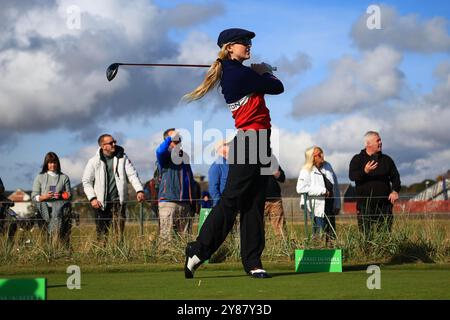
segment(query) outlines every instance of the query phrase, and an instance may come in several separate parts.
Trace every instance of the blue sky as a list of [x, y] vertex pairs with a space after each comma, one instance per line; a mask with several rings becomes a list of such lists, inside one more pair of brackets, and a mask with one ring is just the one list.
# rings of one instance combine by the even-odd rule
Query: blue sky
[[[219, 31], [232, 26], [255, 31], [251, 62], [265, 61], [278, 66], [277, 74], [285, 86], [285, 94], [266, 97], [274, 128], [280, 132], [278, 147], [280, 162], [291, 178], [296, 177], [303, 162], [303, 151], [314, 143], [323, 146], [327, 158], [337, 171], [340, 182], [347, 182], [348, 161], [362, 148], [362, 135], [369, 130], [379, 130], [383, 139], [385, 152], [394, 157], [405, 184], [433, 178], [450, 168], [450, 139], [444, 123], [450, 123], [449, 46], [450, 5], [444, 1], [385, 1], [381, 3], [366, 1], [156, 1], [142, 0], [80, 1], [48, 0], [38, 7], [32, 2], [7, 1], [0, 17], [0, 71], [4, 77], [0, 84], [0, 146], [1, 153], [0, 176], [8, 189], [22, 188], [29, 189], [46, 153], [53, 150], [63, 159], [63, 168], [74, 184], [79, 182], [86, 160], [95, 154], [97, 136], [104, 132], [111, 132], [124, 147], [145, 181], [151, 176], [155, 159], [154, 151], [164, 129], [171, 127], [186, 129], [193, 135], [195, 122], [201, 121], [204, 129], [232, 130], [233, 122], [220, 94], [214, 92], [201, 102], [187, 105], [178, 101], [182, 95], [200, 83], [204, 70], [121, 69], [113, 82], [107, 82], [104, 73], [111, 62], [149, 62], [209, 63], [215, 59], [218, 48], [215, 44]], [[380, 5], [382, 30], [365, 30], [366, 9], [371, 4]], [[71, 4], [80, 9], [80, 29], [67, 29], [67, 10]], [[193, 166], [197, 173], [205, 173], [209, 164]], [[209, 141], [187, 141], [191, 146]]]

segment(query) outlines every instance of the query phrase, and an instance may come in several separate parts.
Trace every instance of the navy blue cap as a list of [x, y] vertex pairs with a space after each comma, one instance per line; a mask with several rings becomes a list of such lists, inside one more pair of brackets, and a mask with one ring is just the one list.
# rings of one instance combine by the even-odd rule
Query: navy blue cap
[[227, 43], [236, 41], [237, 40], [246, 38], [247, 39], [251, 39], [255, 37], [255, 33], [244, 29], [236, 28], [230, 28], [232, 29], [227, 29], [222, 31], [219, 36], [217, 41], [217, 45], [220, 47]]

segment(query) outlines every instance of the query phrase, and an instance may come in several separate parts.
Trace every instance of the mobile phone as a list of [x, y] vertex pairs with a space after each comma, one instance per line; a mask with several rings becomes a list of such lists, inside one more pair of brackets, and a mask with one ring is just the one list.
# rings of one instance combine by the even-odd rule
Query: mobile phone
[[51, 185], [49, 191], [52, 192], [56, 192], [56, 186], [55, 185]]

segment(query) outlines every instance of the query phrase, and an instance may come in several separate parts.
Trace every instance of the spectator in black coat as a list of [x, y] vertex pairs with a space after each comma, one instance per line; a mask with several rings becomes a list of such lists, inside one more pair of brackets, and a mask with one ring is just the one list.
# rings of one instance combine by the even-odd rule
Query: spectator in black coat
[[370, 237], [379, 227], [384, 227], [386, 231], [390, 232], [392, 227], [393, 221], [392, 209], [394, 204], [398, 199], [401, 186], [400, 175], [393, 160], [387, 155], [382, 153], [382, 142], [379, 133], [374, 131], [370, 131], [365, 134], [365, 148], [358, 154], [353, 157], [349, 166], [349, 176], [350, 180], [355, 181], [356, 187], [358, 218], [358, 223], [360, 230], [366, 237]]

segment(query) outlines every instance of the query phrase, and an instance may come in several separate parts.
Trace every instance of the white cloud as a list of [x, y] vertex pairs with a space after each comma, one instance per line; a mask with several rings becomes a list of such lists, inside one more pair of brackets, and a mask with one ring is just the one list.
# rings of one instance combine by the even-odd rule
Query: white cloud
[[[179, 54], [177, 58], [177, 63], [192, 64], [207, 64], [211, 65], [217, 57], [218, 53], [220, 49], [211, 38], [209, 38], [206, 34], [198, 32], [191, 32], [184, 41], [181, 42], [179, 50]], [[201, 70], [205, 71], [208, 69], [203, 69]]]
[[[125, 152], [138, 172], [141, 182], [145, 183], [149, 178], [153, 176], [153, 172], [155, 168], [156, 156], [156, 149], [162, 141], [161, 134], [158, 132], [144, 138], [130, 139], [125, 139], [123, 142], [118, 140], [118, 144], [124, 148]], [[72, 185], [75, 185], [81, 182], [81, 178], [85, 167], [89, 159], [95, 155], [99, 147], [95, 143], [78, 150], [69, 156], [61, 157], [60, 159], [62, 170], [70, 177]]]
[[72, 155], [67, 157], [60, 157], [60, 162], [62, 171], [70, 177], [72, 187], [80, 183], [86, 165], [88, 161], [91, 157], [95, 155], [96, 151], [98, 150], [98, 146], [94, 145], [90, 145], [92, 146], [87, 146], [82, 148]]
[[358, 48], [365, 50], [371, 50], [381, 45], [386, 45], [401, 51], [407, 50], [408, 51], [424, 53], [447, 52], [450, 50], [450, 38], [448, 34], [448, 19], [441, 17], [436, 17], [429, 19], [421, 19], [417, 14], [399, 15], [396, 9], [387, 5], [380, 5], [381, 29], [368, 29], [366, 23], [369, 15], [363, 14], [352, 27], [351, 32], [352, 39]]
[[331, 163], [339, 178], [340, 182], [348, 182], [348, 166], [353, 156], [364, 149], [363, 136], [365, 132], [372, 130], [380, 132], [383, 143], [383, 151], [393, 158], [400, 172], [402, 183], [408, 185], [422, 180], [426, 178], [433, 179], [447, 171], [450, 167], [450, 141], [448, 137], [448, 128], [446, 124], [450, 122], [450, 109], [448, 103], [442, 106], [434, 104], [430, 101], [431, 95], [426, 98], [421, 97], [411, 101], [399, 101], [388, 107], [382, 106], [356, 114], [347, 115], [333, 121], [329, 124], [323, 125], [314, 133], [300, 132], [287, 132], [281, 128], [280, 133], [281, 138], [280, 161], [289, 177], [298, 177], [298, 170], [304, 162], [304, 150], [313, 145], [318, 145], [324, 149], [326, 160]]
[[297, 177], [304, 161], [304, 153], [306, 149], [314, 145], [315, 143], [312, 135], [304, 131], [298, 132], [289, 132], [282, 128], [273, 127], [273, 133], [271, 136], [271, 142], [274, 153], [278, 158], [280, 164], [288, 177]]
[[431, 153], [424, 153], [421, 157], [411, 161], [407, 162], [401, 163], [398, 170], [406, 173], [401, 177], [402, 185], [405, 181], [408, 185], [409, 184], [422, 181], [426, 179], [436, 179], [440, 175], [445, 174], [449, 170], [450, 166], [450, 149], [435, 152]]
[[379, 47], [374, 50], [369, 52], [365, 52], [359, 60], [349, 56], [345, 56], [332, 64], [332, 69], [330, 75], [321, 83], [302, 92], [294, 99], [293, 114], [298, 117], [311, 116], [326, 113], [349, 113], [353, 111], [368, 108], [387, 100], [398, 96], [403, 84], [403, 75], [398, 68], [402, 58], [400, 53], [387, 47]]

